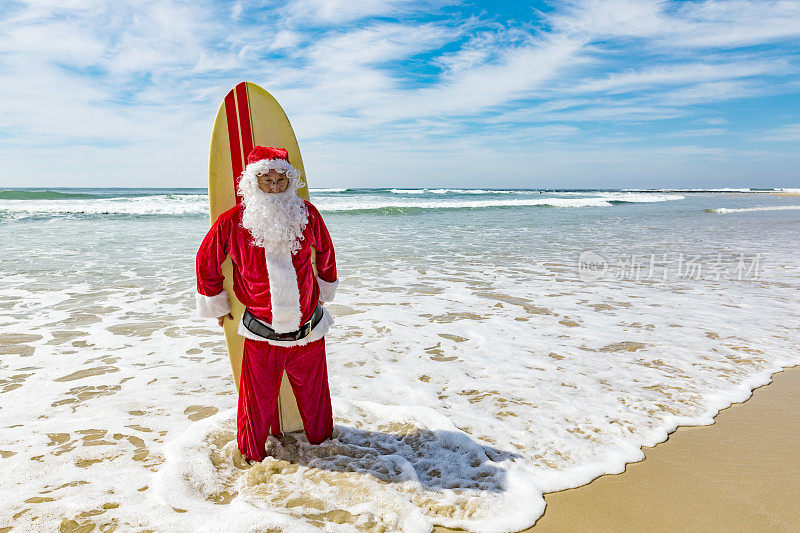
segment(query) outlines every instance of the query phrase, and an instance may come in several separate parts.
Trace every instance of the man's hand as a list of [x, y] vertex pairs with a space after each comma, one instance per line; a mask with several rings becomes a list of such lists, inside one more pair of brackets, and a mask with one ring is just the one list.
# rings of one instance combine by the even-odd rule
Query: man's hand
[[219, 326], [222, 327], [224, 324], [224, 320], [226, 317], [232, 320], [234, 318], [231, 313], [226, 314], [228, 315], [224, 315], [217, 318]]

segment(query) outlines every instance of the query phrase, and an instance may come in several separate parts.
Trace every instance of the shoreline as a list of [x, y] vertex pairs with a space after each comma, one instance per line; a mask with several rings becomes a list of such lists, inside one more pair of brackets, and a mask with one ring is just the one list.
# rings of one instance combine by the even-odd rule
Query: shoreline
[[561, 531], [673, 531], [690, 529], [694, 531], [800, 531], [800, 494], [797, 490], [797, 477], [800, 472], [800, 413], [800, 366], [793, 366], [773, 374], [771, 383], [757, 388], [749, 399], [720, 411], [711, 426], [681, 426], [662, 443], [644, 449], [646, 457], [641, 462], [628, 464], [624, 473], [605, 475], [582, 487], [546, 494], [547, 509], [530, 532]]
[[[583, 486], [545, 494], [546, 509], [535, 525], [525, 530], [526, 533], [611, 531], [618, 532], [665, 531], [800, 531], [800, 491], [796, 490], [800, 468], [800, 370], [800, 364], [774, 373], [771, 382], [755, 389], [747, 401], [733, 404], [718, 413], [711, 426], [679, 426], [663, 443], [643, 448], [645, 460], [627, 464], [624, 473], [603, 475]], [[437, 526], [433, 530], [440, 533], [457, 531]]]

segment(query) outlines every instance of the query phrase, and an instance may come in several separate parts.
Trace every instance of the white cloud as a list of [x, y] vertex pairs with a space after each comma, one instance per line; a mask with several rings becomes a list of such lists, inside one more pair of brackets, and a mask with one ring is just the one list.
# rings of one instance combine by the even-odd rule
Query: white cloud
[[566, 8], [550, 18], [557, 29], [586, 36], [592, 39], [641, 39], [646, 45], [666, 48], [731, 48], [785, 40], [800, 37], [800, 3], [788, 0], [731, 1], [669, 2], [662, 0], [576, 0], [568, 3]]
[[780, 127], [765, 131], [757, 135], [757, 139], [763, 141], [795, 142], [800, 142], [800, 123], [796, 123], [792, 124], [787, 124]]
[[231, 15], [231, 19], [236, 20], [240, 19], [244, 8], [244, 3], [240, 0], [236, 0], [238, 1], [233, 2], [230, 9]]
[[425, 12], [435, 8], [439, 5], [453, 3], [431, 0], [291, 0], [280, 11], [281, 17], [293, 24], [311, 23], [321, 25], [335, 25], [357, 21], [368, 17], [385, 16], [397, 16], [405, 14]]
[[680, 155], [689, 155], [712, 156], [717, 157], [731, 154], [732, 150], [726, 147], [708, 147], [689, 145], [684, 145], [680, 146], [671, 146], [661, 147], [657, 149], [657, 153], [671, 155], [677, 154]]
[[81, 31], [72, 24], [65, 21], [44, 21], [37, 24], [10, 24], [4, 33], [0, 35], [0, 51], [3, 55], [10, 54], [24, 54], [31, 57], [46, 57], [52, 61], [62, 61], [75, 65], [84, 66], [92, 62], [101, 55], [106, 46], [102, 41]]
[[661, 12], [664, 4], [661, 0], [586, 0], [582, 1], [568, 1], [564, 3], [563, 9], [551, 15], [550, 20], [556, 30], [593, 38], [610, 36], [617, 37], [649, 37], [667, 31], [669, 19]]
[[684, 3], [679, 9], [679, 13], [688, 19], [680, 34], [683, 41], [681, 46], [709, 47], [725, 47], [748, 46], [800, 37], [800, 3], [786, 0], [732, 1], [717, 1]]
[[734, 62], [708, 63], [686, 63], [662, 65], [653, 67], [648, 67], [638, 70], [612, 74], [599, 79], [590, 80], [576, 86], [572, 91], [577, 93], [590, 92], [618, 93], [636, 91], [653, 86], [683, 84], [770, 75], [784, 74], [792, 70], [788, 62], [784, 59], [777, 60], [743, 60]]
[[372, 66], [394, 60], [403, 59], [424, 51], [438, 48], [454, 38], [453, 30], [434, 24], [415, 24], [379, 23], [364, 28], [339, 33], [320, 39], [307, 48], [304, 54], [311, 62], [313, 67], [329, 70], [348, 70], [355, 67]]
[[377, 114], [393, 120], [423, 116], [470, 116], [494, 107], [504, 105], [528, 96], [554, 78], [571, 63], [581, 48], [581, 43], [568, 38], [554, 36], [530, 42], [524, 45], [500, 50], [497, 61], [451, 72], [444, 75], [438, 83], [418, 90], [395, 94], [384, 100], [384, 105], [370, 111], [373, 115]]
[[287, 29], [280, 30], [272, 36], [272, 41], [270, 45], [270, 50], [275, 50], [290, 49], [298, 45], [302, 41], [302, 37], [298, 32]]
[[665, 135], [668, 137], [704, 137], [722, 135], [727, 134], [728, 130], [721, 128], [702, 128], [687, 129], [671, 132]]
[[[502, 59], [502, 53], [504, 49], [531, 43], [531, 34], [521, 30], [494, 25], [491, 29], [477, 30], [468, 32], [469, 39], [454, 52], [446, 52], [434, 59], [434, 63], [442, 67], [446, 74], [452, 74], [471, 69]], [[471, 30], [470, 25], [464, 25], [465, 30]]]
[[551, 121], [594, 122], [633, 122], [672, 119], [685, 116], [686, 112], [682, 110], [658, 105], [651, 105], [622, 102], [618, 103], [605, 101], [600, 104], [571, 111], [548, 113], [542, 117]]
[[764, 84], [757, 84], [750, 81], [732, 80], [724, 80], [704, 83], [673, 90], [663, 94], [656, 94], [652, 96], [653, 100], [657, 100], [668, 106], [682, 107], [692, 105], [707, 105], [711, 103], [750, 97], [763, 91], [767, 90]]
[[589, 123], [644, 122], [684, 117], [687, 113], [680, 108], [664, 106], [658, 102], [635, 98], [620, 100], [613, 100], [606, 98], [576, 100], [572, 99], [552, 100], [541, 104], [499, 113], [491, 119], [492, 122], [509, 124], [528, 123]]

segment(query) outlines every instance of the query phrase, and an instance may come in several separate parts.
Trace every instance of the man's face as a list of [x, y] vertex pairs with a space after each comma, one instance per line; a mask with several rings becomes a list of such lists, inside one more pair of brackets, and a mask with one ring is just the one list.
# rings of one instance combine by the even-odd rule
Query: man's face
[[284, 174], [280, 173], [274, 169], [270, 169], [268, 173], [261, 173], [257, 174], [258, 186], [260, 190], [266, 193], [280, 193], [286, 191], [289, 179]]

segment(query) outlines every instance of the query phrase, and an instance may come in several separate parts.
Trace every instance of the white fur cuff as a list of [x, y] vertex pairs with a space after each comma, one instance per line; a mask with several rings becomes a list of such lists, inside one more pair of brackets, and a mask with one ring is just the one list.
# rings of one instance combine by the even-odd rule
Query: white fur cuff
[[231, 310], [231, 308], [227, 292], [224, 290], [214, 296], [206, 296], [199, 293], [195, 294], [196, 302], [196, 309], [198, 317], [215, 318], [228, 314]]
[[319, 301], [324, 302], [330, 302], [334, 300], [335, 292], [339, 284], [339, 280], [330, 283], [324, 281], [317, 276], [316, 279], [318, 283], [320, 291]]

